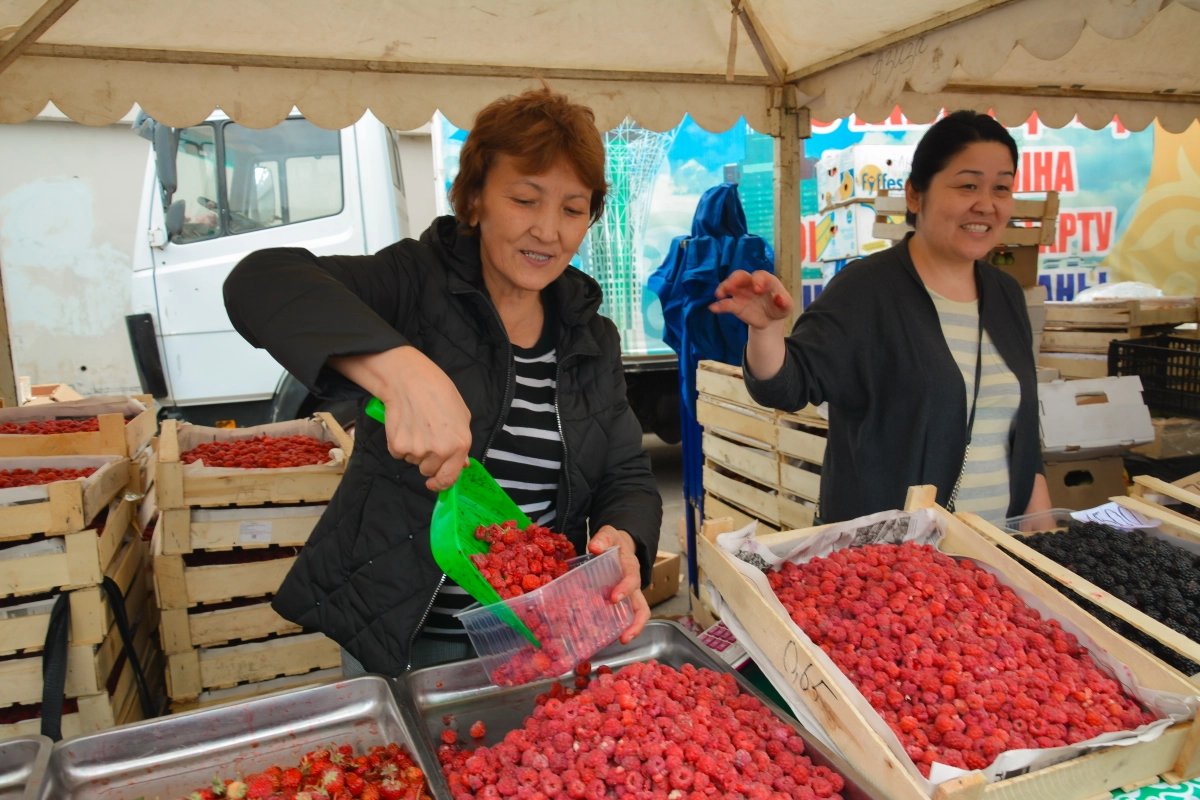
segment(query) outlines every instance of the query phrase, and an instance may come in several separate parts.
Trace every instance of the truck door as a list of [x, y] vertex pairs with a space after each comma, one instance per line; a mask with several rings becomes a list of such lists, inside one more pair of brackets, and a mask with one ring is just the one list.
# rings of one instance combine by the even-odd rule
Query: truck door
[[154, 274], [162, 349], [175, 406], [269, 400], [284, 370], [267, 352], [253, 348], [233, 329], [224, 307], [222, 286], [231, 269], [249, 252], [270, 247], [303, 247], [317, 254], [363, 254], [364, 244], [359, 194], [346, 188], [358, 186], [353, 130], [326, 131], [301, 118], [292, 118], [266, 130], [253, 130], [221, 118], [179, 131], [176, 200], [184, 201], [183, 226], [163, 248], [154, 250]]

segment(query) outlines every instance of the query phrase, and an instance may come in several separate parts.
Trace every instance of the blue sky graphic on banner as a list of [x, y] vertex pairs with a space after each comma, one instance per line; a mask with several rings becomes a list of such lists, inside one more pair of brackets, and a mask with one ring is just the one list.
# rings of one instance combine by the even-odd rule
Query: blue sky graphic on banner
[[[709, 133], [687, 118], [675, 130], [661, 134], [643, 130], [629, 122], [606, 134], [611, 188], [604, 221], [593, 229], [573, 263], [598, 278], [606, 294], [602, 312], [618, 323], [626, 354], [670, 353], [662, 339], [662, 314], [657, 298], [645, 290], [646, 279], [663, 261], [674, 237], [690, 233], [692, 217], [702, 192], [723, 181], [737, 182], [750, 231], [773, 242], [773, 142], [769, 136], [755, 132], [742, 121], [723, 133]], [[1057, 243], [1041, 250], [1038, 279], [1047, 286], [1051, 299], [1070, 299], [1077, 291], [1111, 279], [1110, 268], [1101, 265], [1131, 221], [1149, 177], [1154, 151], [1154, 128], [1129, 133], [1116, 123], [1094, 132], [1076, 122], [1061, 129], [1046, 128], [1035, 116], [1012, 132], [1022, 153], [1016, 190], [1032, 200], [1051, 188], [1061, 193]], [[887, 122], [867, 125], [854, 118], [813, 124], [813, 136], [806, 141], [801, 186], [804, 296], [801, 303], [806, 306], [845, 262], [819, 260], [821, 214], [818, 201], [816, 166], [822, 155], [859, 145], [915, 146], [928, 126], [909, 124], [897, 110]], [[457, 173], [459, 152], [467, 134], [436, 114], [434, 121], [435, 170], [446, 191]], [[441, 213], [448, 213], [444, 194], [438, 198]]]

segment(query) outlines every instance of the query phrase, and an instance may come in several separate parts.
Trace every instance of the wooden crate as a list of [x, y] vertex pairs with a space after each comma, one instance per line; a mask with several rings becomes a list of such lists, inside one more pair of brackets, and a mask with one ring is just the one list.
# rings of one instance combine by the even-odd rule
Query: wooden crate
[[[194, 506], [215, 507], [232, 505], [247, 506], [328, 502], [341, 480], [345, 464], [328, 468], [305, 467], [264, 470], [244, 470], [245, 474], [201, 475], [187, 475], [180, 459], [179, 427], [177, 421], [167, 420], [162, 424], [156, 473], [156, 501], [160, 509], [180, 509]], [[314, 415], [330, 437], [345, 453], [348, 460], [353, 448], [353, 440], [327, 412]], [[269, 425], [247, 430], [272, 435], [270, 429], [277, 426]], [[291, 423], [277, 423], [279, 427]]]
[[[134, 395], [133, 397], [145, 405], [146, 409], [127, 423], [121, 413], [98, 414], [99, 431], [88, 432], [36, 435], [0, 435], [0, 457], [56, 456], [79, 455], [113, 455], [129, 457], [138, 452], [153, 436], [158, 426], [154, 401], [152, 395]], [[43, 407], [48, 414], [58, 410], [51, 404]]]
[[223, 689], [205, 690], [196, 699], [188, 700], [172, 701], [170, 705], [170, 713], [178, 713], [236, 702], [243, 702], [252, 698], [275, 692], [294, 689], [317, 683], [340, 679], [343, 673], [340, 666], [318, 670], [298, 675], [286, 676], [270, 680], [243, 684]]
[[809, 406], [797, 412], [784, 412], [762, 406], [753, 401], [745, 387], [742, 368], [710, 360], [699, 361], [696, 378], [697, 389], [702, 398], [714, 403], [736, 406], [743, 410], [773, 418], [789, 418], [802, 423], [820, 426], [827, 425], [814, 406]]
[[[929, 795], [853, 704], [829, 687], [838, 685], [809, 651], [810, 644], [795, 633], [792, 624], [768, 605], [756, 586], [736, 570], [731, 557], [710, 541], [721, 529], [715, 527], [698, 540], [699, 561], [727, 604], [774, 665], [794, 684], [798, 694], [852, 766], [896, 800], [928, 800]], [[1163, 775], [1175, 782], [1200, 775], [1200, 720], [1174, 725], [1152, 742], [1105, 749], [1046, 768], [983, 786], [983, 776], [977, 773], [939, 785], [935, 797], [944, 800], [1051, 798], [1080, 800]], [[1161, 662], [1107, 628], [957, 518], [934, 505], [935, 487], [912, 487], [906, 508], [934, 507], [948, 528], [940, 549], [950, 554], [977, 559], [996, 568], [1009, 586], [1037, 595], [1055, 618], [1069, 620], [1132, 670], [1142, 686], [1188, 695], [1196, 693], [1192, 684], [1164, 667]], [[787, 531], [761, 538], [764, 545], [782, 545], [821, 531], [821, 527], [802, 531]]]
[[200, 550], [228, 550], [236, 548], [259, 548], [272, 545], [301, 546], [305, 544], [327, 506], [323, 505], [304, 506], [274, 506], [262, 508], [202, 509], [170, 509], [161, 511], [158, 529], [162, 531], [162, 555], [181, 555]]
[[53, 552], [0, 561], [0, 597], [28, 595], [97, 585], [102, 582], [104, 574], [119, 551], [130, 526], [134, 508], [129, 500], [122, 498], [110, 502], [109, 513], [102, 530], [90, 529], [48, 538], [39, 542], [23, 542], [20, 546], [56, 546], [61, 542], [63, 552]]
[[269, 600], [257, 603], [213, 610], [178, 608], [162, 610], [159, 624], [160, 640], [165, 654], [172, 655], [189, 652], [197, 648], [225, 645], [229, 643], [250, 641], [299, 632], [301, 627], [285, 619], [272, 609]]
[[[1062, 379], [1090, 379], [1108, 377], [1107, 359], [1098, 357], [1094, 358], [1086, 357], [1093, 354], [1059, 354], [1043, 352], [1038, 355], [1037, 363], [1040, 368], [1057, 369]], [[1070, 357], [1074, 355], [1084, 357]]]
[[172, 701], [198, 700], [202, 691], [270, 680], [283, 676], [299, 675], [340, 666], [342, 650], [337, 643], [319, 633], [304, 633], [234, 646], [198, 649], [166, 657], [167, 667], [166, 674], [167, 692]]
[[[1024, 536], [1003, 531], [974, 514], [964, 513], [957, 515], [973, 529], [994, 544], [1024, 561], [1092, 603], [1176, 652], [1200, 664], [1200, 644], [1119, 599], [1023, 543]], [[1182, 673], [1165, 663], [1160, 662], [1164, 668], [1195, 684], [1200, 692], [1200, 676], [1192, 676]]]
[[158, 441], [156, 436], [148, 442], [139, 452], [131, 456], [130, 473], [130, 478], [125, 491], [132, 494], [145, 495], [154, 484], [157, 464], [157, 451]]
[[[39, 602], [35, 607], [17, 615], [12, 608], [0, 608], [0, 650], [0, 655], [37, 651], [43, 648], [49, 624], [50, 613], [57, 596]], [[70, 612], [69, 643], [77, 645], [100, 643], [113, 623], [113, 614], [106, 595], [98, 585], [69, 592]], [[145, 542], [129, 537], [105, 571], [105, 575], [112, 578], [124, 594], [128, 593], [135, 579], [146, 580], [143, 571], [147, 549]]]
[[274, 594], [295, 562], [295, 555], [267, 560], [197, 566], [187, 566], [183, 555], [166, 555], [162, 553], [162, 531], [156, 528], [152, 541], [154, 591], [159, 609], [186, 609], [198, 605], [223, 603], [236, 599]]
[[702, 450], [705, 458], [728, 470], [765, 486], [774, 487], [780, 486], [780, 462], [776, 451], [748, 445], [734, 440], [732, 436], [723, 436], [709, 428], [702, 435]]
[[[77, 709], [61, 717], [61, 730], [64, 740], [104, 730], [144, 719], [132, 666], [127, 661], [122, 664], [119, 676], [111, 693], [107, 691], [73, 699]], [[139, 653], [142, 657], [143, 667], [152, 695], [161, 690], [163, 679], [163, 658], [151, 641], [146, 641]], [[41, 729], [41, 717], [33, 717], [17, 723], [0, 726], [0, 738], [39, 734]]]
[[[815, 510], [805, 505], [798, 499], [776, 489], [736, 478], [716, 462], [710, 462], [703, 468], [703, 484], [707, 497], [715, 497], [727, 505], [736, 507], [749, 516], [767, 523], [778, 529], [810, 524]], [[706, 516], [712, 517], [706, 504]]]
[[[99, 644], [85, 645], [69, 645], [67, 652], [67, 670], [65, 684], [65, 697], [76, 698], [105, 693], [112, 672], [123, 660], [123, 645], [114, 622], [109, 628], [104, 638]], [[0, 706], [37, 703], [41, 702], [43, 688], [42, 675], [42, 655], [32, 654], [24, 657], [0, 661]], [[125, 599], [127, 615], [131, 622], [143, 616], [148, 602], [148, 584], [143, 573], [138, 573]], [[140, 650], [150, 638], [156, 619], [151, 618], [138, 625], [135, 634], [135, 646]]]
[[[59, 481], [39, 487], [22, 487], [32, 489], [45, 488], [44, 499], [23, 499], [19, 504], [0, 506], [0, 542], [27, 538], [36, 534], [58, 535], [80, 531], [94, 519], [126, 485], [129, 479], [129, 459], [110, 456], [106, 458], [97, 458], [88, 466], [98, 466], [99, 470], [84, 480]], [[27, 469], [55, 466], [55, 460], [35, 458], [18, 460], [12, 465]], [[0, 490], [0, 502], [8, 502], [2, 498], [6, 492], [17, 492], [21, 489]], [[10, 469], [0, 460], [0, 469]]]
[[1085, 303], [1048, 301], [1044, 304], [1047, 311], [1046, 328], [1139, 332], [1143, 329], [1177, 325], [1197, 321], [1197, 307], [1195, 298], [1165, 297], [1146, 300], [1125, 300], [1097, 301]]

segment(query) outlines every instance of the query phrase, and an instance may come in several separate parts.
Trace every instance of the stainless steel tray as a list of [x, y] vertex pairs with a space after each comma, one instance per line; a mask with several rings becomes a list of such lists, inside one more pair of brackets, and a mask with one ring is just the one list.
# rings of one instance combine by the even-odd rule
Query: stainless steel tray
[[49, 738], [41, 735], [32, 735], [12, 738], [0, 742], [0, 800], [33, 800], [37, 797], [53, 744]]
[[352, 744], [357, 750], [393, 741], [417, 750], [394, 697], [391, 682], [378, 676], [366, 676], [296, 689], [250, 700], [147, 721], [55, 744], [39, 797], [43, 800], [97, 798], [126, 800], [181, 797], [212, 782], [214, 775], [231, 778], [259, 771], [274, 763], [295, 765], [303, 754], [324, 743]]
[[[535, 696], [546, 691], [552, 680], [501, 689], [491, 684], [479, 661], [473, 660], [415, 671], [397, 678], [397, 693], [405, 714], [411, 720], [419, 765], [426, 772], [434, 797], [440, 800], [450, 800], [451, 794], [436, 758], [436, 746], [450, 716], [457, 718], [459, 731], [465, 737], [467, 728], [477, 720], [483, 721], [488, 733], [481, 743], [490, 746], [500, 742], [509, 731], [520, 727], [534, 706]], [[816, 765], [825, 765], [839, 772], [847, 780], [842, 796], [848, 800], [864, 800], [886, 796], [806, 732], [796, 721], [740, 675], [710, 653], [696, 638], [675, 622], [652, 619], [641, 635], [627, 646], [616, 642], [593, 657], [590, 662], [596, 666], [606, 664], [616, 669], [627, 664], [655, 659], [677, 669], [685, 663], [735, 675], [743, 691], [753, 693], [779, 717], [793, 727], [806, 742], [806, 753]]]

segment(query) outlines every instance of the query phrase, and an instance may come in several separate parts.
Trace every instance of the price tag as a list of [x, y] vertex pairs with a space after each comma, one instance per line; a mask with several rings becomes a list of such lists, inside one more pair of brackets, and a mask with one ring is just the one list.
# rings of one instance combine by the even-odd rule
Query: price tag
[[1151, 519], [1137, 512], [1126, 508], [1114, 502], [1110, 502], [1088, 510], [1070, 513], [1073, 518], [1082, 522], [1095, 522], [1130, 531], [1141, 528], [1161, 527], [1161, 521]]
[[239, 526], [239, 534], [240, 542], [244, 544], [270, 544], [272, 539], [272, 521], [255, 520], [253, 521], [242, 521]]

